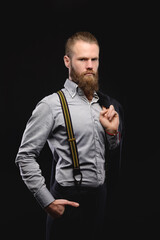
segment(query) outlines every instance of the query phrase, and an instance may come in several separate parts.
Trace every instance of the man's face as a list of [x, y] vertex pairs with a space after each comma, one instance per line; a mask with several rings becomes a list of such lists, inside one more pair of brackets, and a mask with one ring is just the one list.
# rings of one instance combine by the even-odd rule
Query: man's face
[[93, 94], [93, 92], [98, 90], [98, 76], [99, 56], [99, 47], [94, 43], [89, 43], [82, 41], [77, 41], [72, 48], [72, 56], [68, 59], [70, 60], [69, 67], [69, 78], [73, 81], [77, 83], [80, 88], [82, 88], [86, 94]]
[[89, 43], [82, 41], [77, 41], [73, 47], [72, 50], [72, 59], [71, 57], [72, 66], [78, 75], [84, 74], [84, 76], [89, 77], [93, 77], [93, 74], [97, 73], [98, 68], [99, 64], [99, 47], [94, 43]]

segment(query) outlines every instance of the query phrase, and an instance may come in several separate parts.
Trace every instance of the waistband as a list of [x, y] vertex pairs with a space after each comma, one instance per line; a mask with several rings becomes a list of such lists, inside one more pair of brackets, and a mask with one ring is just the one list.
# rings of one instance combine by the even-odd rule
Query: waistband
[[68, 200], [81, 195], [82, 196], [86, 196], [84, 195], [91, 196], [97, 194], [101, 192], [106, 191], [106, 185], [105, 183], [96, 187], [78, 186], [64, 186], [60, 185], [55, 179], [55, 181], [51, 190], [52, 193], [55, 199], [63, 198], [67, 198]]

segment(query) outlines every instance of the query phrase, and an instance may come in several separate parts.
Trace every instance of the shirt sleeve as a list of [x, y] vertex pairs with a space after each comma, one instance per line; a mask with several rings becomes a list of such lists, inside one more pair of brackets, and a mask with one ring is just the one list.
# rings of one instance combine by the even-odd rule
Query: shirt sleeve
[[23, 180], [27, 186], [39, 203], [43, 208], [50, 204], [50, 203], [54, 201], [54, 198], [46, 186], [44, 177], [43, 176], [39, 165], [37, 159], [54, 125], [54, 121], [52, 113], [49, 105], [44, 102], [40, 102], [35, 109], [32, 114], [26, 126], [19, 149], [18, 153], [16, 157], [16, 163], [18, 166]]

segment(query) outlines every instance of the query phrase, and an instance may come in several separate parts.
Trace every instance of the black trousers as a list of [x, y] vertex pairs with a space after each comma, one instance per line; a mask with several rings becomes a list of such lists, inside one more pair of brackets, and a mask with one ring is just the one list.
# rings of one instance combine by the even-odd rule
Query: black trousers
[[102, 239], [104, 227], [104, 221], [106, 205], [106, 183], [96, 188], [84, 187], [75, 187], [77, 186], [69, 187], [63, 187], [55, 181], [52, 191], [53, 196], [57, 199], [65, 199], [77, 202], [81, 205], [77, 208], [70, 206], [66, 206], [64, 214], [58, 219], [53, 219], [51, 216], [47, 215], [46, 234], [46, 240], [61, 240], [67, 239], [71, 240], [73, 239], [80, 240], [78, 239], [89, 240]]

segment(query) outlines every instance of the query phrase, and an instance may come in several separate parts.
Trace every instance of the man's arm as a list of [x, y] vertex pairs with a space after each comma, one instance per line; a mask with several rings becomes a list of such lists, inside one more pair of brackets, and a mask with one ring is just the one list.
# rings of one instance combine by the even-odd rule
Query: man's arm
[[23, 136], [19, 150], [16, 159], [16, 163], [19, 167], [22, 178], [25, 183], [30, 191], [32, 192], [34, 196], [42, 207], [45, 207], [55, 200], [49, 191], [46, 186], [44, 177], [42, 175], [41, 170], [37, 162], [37, 158], [39, 155], [44, 145], [45, 144], [54, 124], [54, 120], [49, 105], [41, 101], [37, 106], [33, 112], [31, 117], [28, 122], [25, 130]]
[[27, 124], [26, 128], [24, 132], [22, 140], [16, 159], [16, 163], [19, 167], [22, 178], [28, 188], [33, 194], [39, 203], [45, 210], [49, 214], [54, 218], [60, 217], [64, 213], [65, 205], [69, 205], [77, 208], [80, 204], [74, 202], [63, 199], [59, 199], [55, 200], [51, 193], [49, 191], [46, 186], [44, 176], [43, 178], [38, 162], [37, 164], [37, 159], [43, 147], [46, 142], [49, 135], [53, 128], [54, 124], [54, 120], [49, 106], [45, 103], [41, 102], [36, 108], [33, 113]]

